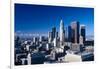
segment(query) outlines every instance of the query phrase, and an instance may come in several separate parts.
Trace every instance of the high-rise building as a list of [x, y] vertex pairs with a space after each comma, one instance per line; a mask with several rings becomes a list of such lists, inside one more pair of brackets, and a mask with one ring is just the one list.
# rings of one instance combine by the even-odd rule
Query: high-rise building
[[52, 32], [48, 32], [48, 43], [51, 43], [52, 41]]
[[42, 36], [39, 37], [39, 42], [42, 42]]
[[36, 42], [36, 38], [34, 36], [33, 38], [33, 42], [35, 43]]
[[46, 47], [47, 52], [49, 49], [49, 44], [47, 42]]
[[65, 36], [64, 24], [62, 19], [61, 18], [60, 25], [60, 46], [62, 46], [64, 44]]
[[52, 39], [54, 39], [56, 35], [56, 27], [53, 27], [52, 30]]
[[72, 42], [75, 43], [79, 43], [79, 34], [80, 26], [78, 21], [75, 21], [71, 23], [72, 35]]
[[71, 26], [68, 26], [68, 42], [71, 42], [72, 37], [72, 33]]
[[85, 25], [81, 25], [81, 32], [80, 33], [83, 38], [83, 43], [85, 43], [86, 36]]
[[19, 36], [15, 36], [15, 48], [19, 48], [21, 45], [21, 40]]
[[68, 39], [66, 38], [68, 37], [67, 26], [65, 29], [65, 41], [66, 43]]
[[33, 43], [37, 45], [39, 44], [39, 37], [33, 37]]
[[56, 36], [58, 39], [58, 32], [56, 32]]
[[83, 36], [80, 35], [80, 40], [79, 41], [81, 42], [79, 42], [82, 46], [83, 44]]
[[79, 45], [80, 49], [80, 52], [83, 52], [85, 49], [85, 47], [83, 43], [83, 36], [80, 35], [80, 41]]
[[54, 42], [54, 47], [58, 46], [57, 45], [57, 38], [54, 38], [53, 44]]

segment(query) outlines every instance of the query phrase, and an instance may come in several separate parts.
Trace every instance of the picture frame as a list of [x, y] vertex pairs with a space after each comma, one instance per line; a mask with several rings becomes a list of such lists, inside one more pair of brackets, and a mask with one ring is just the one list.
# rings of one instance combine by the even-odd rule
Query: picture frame
[[[15, 32], [14, 31], [15, 30], [15, 26], [14, 25], [16, 24], [14, 22], [16, 20], [14, 18], [16, 17], [14, 15], [15, 14], [15, 10], [14, 10], [15, 9], [15, 4], [17, 4], [18, 2], [16, 3], [16, 2], [12, 2], [11, 6], [12, 5], [12, 10], [11, 10], [11, 14], [12, 16], [11, 16], [11, 19], [12, 21], [11, 22], [12, 22], [11, 27], [12, 30], [11, 30], [12, 32], [11, 32], [11, 36], [12, 38], [11, 38], [11, 67], [13, 69], [13, 68], [17, 68], [20, 69], [20, 68], [32, 68], [35, 67], [38, 68], [39, 66], [44, 66], [45, 67], [45, 64], [44, 65], [40, 65], [38, 66], [38, 65], [35, 66], [35, 65], [22, 65], [22, 66], [15, 66], [15, 64], [13, 63], [15, 60], [13, 59], [14, 58], [14, 55], [13, 54], [14, 54], [14, 47], [13, 46], [14, 46], [14, 41], [13, 41], [15, 38], [13, 37], [15, 34], [14, 34]], [[19, 2], [19, 4], [27, 4], [27, 5], [41, 5], [41, 6], [58, 6], [58, 7], [80, 7], [81, 8], [82, 7], [82, 8], [93, 8], [93, 6], [81, 6], [81, 5], [79, 6], [77, 5], [77, 6], [75, 6], [75, 4], [72, 5], [72, 6], [71, 5], [60, 5], [60, 6], [59, 5], [45, 5], [45, 4], [35, 4], [33, 2], [28, 2], [28, 3], [24, 2], [22, 3], [22, 2]], [[61, 64], [58, 63], [58, 64], [55, 63], [55, 64], [52, 65], [66, 65], [66, 63], [61, 63]], [[50, 67], [52, 64], [50, 65], [49, 64], [46, 64], [48, 66]], [[72, 63], [72, 64], [78, 64], [78, 63]], [[67, 63], [68, 65], [69, 63]], [[74, 5], [74, 6], [73, 5]], [[79, 62], [80, 63], [80, 62]]]

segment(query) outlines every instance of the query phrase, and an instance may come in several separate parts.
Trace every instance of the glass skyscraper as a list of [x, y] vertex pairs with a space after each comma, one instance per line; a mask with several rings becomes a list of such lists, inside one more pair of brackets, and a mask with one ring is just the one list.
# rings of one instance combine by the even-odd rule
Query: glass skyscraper
[[85, 25], [81, 25], [81, 35], [83, 38], [83, 43], [85, 43], [86, 35], [85, 36], [86, 32], [85, 29]]

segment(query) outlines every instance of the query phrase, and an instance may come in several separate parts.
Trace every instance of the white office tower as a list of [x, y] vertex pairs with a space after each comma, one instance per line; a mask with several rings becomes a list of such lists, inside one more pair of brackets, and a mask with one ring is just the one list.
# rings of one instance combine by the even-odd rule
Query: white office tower
[[42, 42], [42, 36], [40, 36], [39, 41], [40, 42]]
[[54, 38], [53, 45], [54, 43], [54, 47], [57, 47], [57, 38]]
[[83, 36], [80, 35], [80, 44], [83, 45]]
[[26, 50], [29, 51], [29, 49], [30, 45], [26, 45]]
[[31, 65], [31, 54], [29, 52], [27, 57], [28, 65]]
[[47, 42], [46, 47], [47, 52], [49, 49], [49, 44]]
[[65, 39], [64, 34], [64, 24], [62, 19], [60, 22], [60, 46], [63, 46], [64, 42], [64, 37]]
[[33, 42], [34, 44], [36, 40], [34, 36], [33, 38]]
[[51, 43], [52, 41], [52, 33], [50, 32], [48, 32], [48, 43]]

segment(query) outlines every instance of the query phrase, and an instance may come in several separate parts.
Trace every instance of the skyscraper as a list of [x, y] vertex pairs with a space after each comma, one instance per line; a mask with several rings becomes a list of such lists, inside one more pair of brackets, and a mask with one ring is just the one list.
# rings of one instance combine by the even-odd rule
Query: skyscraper
[[54, 39], [58, 37], [58, 32], [56, 32], [56, 27], [53, 27], [51, 32], [48, 33], [48, 41], [50, 44], [53, 40], [54, 42]]
[[79, 37], [80, 41], [79, 39], [80, 42], [79, 42], [82, 46], [83, 44], [83, 36], [80, 35], [80, 39]]
[[71, 23], [72, 33], [72, 39], [73, 41], [71, 42], [75, 43], [79, 43], [79, 32], [80, 26], [78, 21], [75, 21]]
[[54, 47], [58, 46], [57, 45], [57, 38], [54, 38], [53, 44], [54, 42]]
[[56, 27], [53, 27], [52, 30], [52, 39], [54, 39], [56, 35]]
[[68, 41], [67, 37], [68, 37], [67, 26], [65, 29], [65, 42], [67, 42]]
[[64, 34], [65, 36], [64, 24], [62, 19], [61, 18], [60, 25], [60, 45], [61, 47], [64, 43], [65, 37]]
[[85, 25], [81, 25], [81, 33], [80, 31], [82, 38], [83, 36], [83, 43], [85, 43], [86, 33], [85, 29]]
[[39, 42], [42, 42], [42, 36], [39, 37]]
[[51, 43], [52, 41], [52, 32], [48, 32], [48, 42]]
[[72, 33], [71, 26], [68, 26], [68, 42], [71, 42], [72, 37]]

